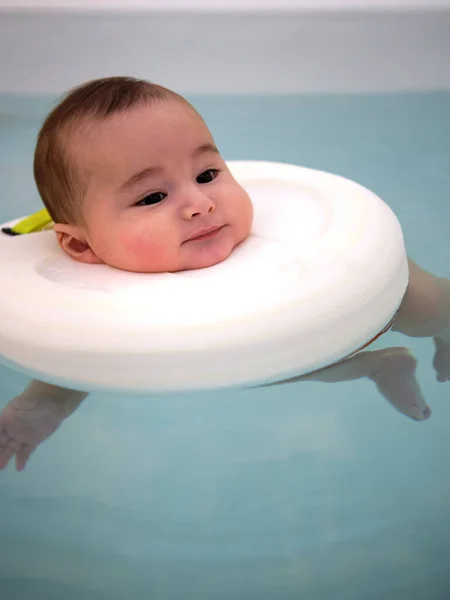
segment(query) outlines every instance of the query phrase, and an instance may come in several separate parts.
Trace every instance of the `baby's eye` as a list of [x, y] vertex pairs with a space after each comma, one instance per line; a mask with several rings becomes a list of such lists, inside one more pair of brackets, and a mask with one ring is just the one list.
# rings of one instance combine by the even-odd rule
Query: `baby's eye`
[[162, 192], [157, 192], [149, 195], [144, 198], [137, 203], [136, 206], [147, 206], [156, 204], [163, 201], [167, 195]]
[[214, 180], [217, 176], [219, 172], [219, 170], [215, 169], [208, 169], [202, 173], [196, 178], [196, 182], [200, 184], [208, 183]]

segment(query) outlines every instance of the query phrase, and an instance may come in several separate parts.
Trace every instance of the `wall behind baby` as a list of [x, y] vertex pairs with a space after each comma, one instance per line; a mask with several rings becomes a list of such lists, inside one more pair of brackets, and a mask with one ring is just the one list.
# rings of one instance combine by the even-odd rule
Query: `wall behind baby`
[[287, 94], [294, 93], [351, 92], [381, 92], [450, 89], [450, 70], [447, 65], [450, 54], [450, 0], [97, 0], [0, 0], [0, 93], [36, 93], [61, 92], [83, 80], [114, 74], [127, 74], [148, 78], [185, 94], [208, 93], [232, 94], [243, 93]]

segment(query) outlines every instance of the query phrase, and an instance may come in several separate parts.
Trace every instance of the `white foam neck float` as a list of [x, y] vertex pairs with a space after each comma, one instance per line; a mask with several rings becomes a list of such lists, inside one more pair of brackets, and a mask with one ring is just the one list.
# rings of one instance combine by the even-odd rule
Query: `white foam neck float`
[[408, 267], [401, 226], [390, 208], [373, 193], [352, 181], [327, 173], [285, 164], [241, 161], [228, 163], [233, 175], [247, 189], [253, 201], [255, 215], [252, 233], [224, 262], [206, 269], [167, 274], [138, 274], [120, 271], [104, 265], [86, 265], [73, 261], [59, 249], [53, 231], [14, 236], [0, 235], [2, 293], [0, 297], [0, 353], [5, 363], [43, 380], [82, 390], [104, 389], [146, 393], [252, 385], [310, 372], [337, 362], [363, 347], [383, 330], [394, 316], [405, 293], [408, 281]]

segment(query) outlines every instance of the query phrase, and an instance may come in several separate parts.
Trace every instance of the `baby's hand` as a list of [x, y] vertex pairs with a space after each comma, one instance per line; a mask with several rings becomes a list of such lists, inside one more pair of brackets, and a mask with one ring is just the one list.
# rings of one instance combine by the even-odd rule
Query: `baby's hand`
[[37, 446], [58, 429], [64, 419], [74, 412], [83, 400], [89, 395], [85, 392], [77, 391], [34, 380], [21, 394], [13, 399], [3, 410], [0, 414], [0, 469], [5, 468], [12, 457], [16, 455], [16, 468], [19, 472], [24, 468], [30, 456]]
[[37, 446], [55, 432], [65, 418], [64, 405], [52, 396], [40, 396], [32, 397], [28, 394], [24, 393], [13, 399], [3, 410], [0, 414], [0, 469], [5, 468], [14, 454], [16, 459], [16, 469], [20, 472], [25, 466], [30, 456]]

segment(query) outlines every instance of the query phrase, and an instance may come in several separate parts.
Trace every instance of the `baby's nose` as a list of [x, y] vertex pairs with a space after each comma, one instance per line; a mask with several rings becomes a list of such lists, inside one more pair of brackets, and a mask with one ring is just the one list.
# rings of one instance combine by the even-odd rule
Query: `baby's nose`
[[183, 208], [183, 216], [187, 219], [191, 219], [197, 216], [205, 215], [209, 213], [213, 213], [216, 208], [214, 201], [206, 194], [202, 193], [196, 192], [198, 193], [191, 193], [185, 204]]

